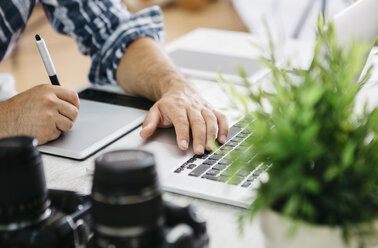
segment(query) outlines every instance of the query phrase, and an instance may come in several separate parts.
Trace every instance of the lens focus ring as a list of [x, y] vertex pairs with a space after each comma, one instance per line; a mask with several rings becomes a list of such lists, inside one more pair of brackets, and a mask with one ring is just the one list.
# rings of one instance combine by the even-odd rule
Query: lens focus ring
[[92, 214], [97, 225], [104, 226], [111, 228], [129, 228], [139, 226], [155, 226], [163, 214], [161, 190], [158, 182], [154, 158], [152, 154], [148, 152], [140, 150], [120, 150], [107, 153], [96, 159], [95, 170], [92, 191], [93, 209]]

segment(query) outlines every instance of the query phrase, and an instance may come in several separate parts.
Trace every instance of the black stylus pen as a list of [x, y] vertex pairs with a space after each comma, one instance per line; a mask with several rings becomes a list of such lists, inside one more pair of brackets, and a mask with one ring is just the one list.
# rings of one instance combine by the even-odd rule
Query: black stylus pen
[[43, 39], [37, 34], [35, 35], [36, 43], [37, 47], [41, 56], [47, 72], [51, 82], [54, 85], [60, 86], [59, 80], [58, 80], [53, 62], [52, 61], [46, 45]]

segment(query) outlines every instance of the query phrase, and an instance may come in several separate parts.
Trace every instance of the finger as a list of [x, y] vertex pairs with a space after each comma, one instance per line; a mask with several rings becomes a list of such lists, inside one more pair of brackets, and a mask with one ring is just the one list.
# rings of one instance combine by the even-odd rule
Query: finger
[[79, 109], [80, 108], [80, 104], [78, 95], [75, 91], [58, 86], [54, 86], [53, 89], [58, 98], [67, 102], [75, 106]]
[[61, 100], [59, 102], [58, 110], [60, 114], [68, 118], [72, 121], [75, 121], [78, 115], [78, 108], [75, 106], [65, 101]]
[[210, 151], [214, 149], [214, 143], [217, 136], [217, 119], [213, 112], [208, 109], [203, 109], [202, 112], [201, 112], [206, 124], [206, 150]]
[[55, 129], [53, 132], [50, 140], [54, 140], [60, 137], [60, 136], [62, 132], [56, 128]]
[[148, 113], [144, 121], [142, 130], [140, 131], [140, 135], [142, 138], [146, 138], [151, 136], [156, 130], [161, 120], [161, 116], [160, 111], [158, 107], [153, 106]]
[[198, 110], [197, 110], [192, 109], [188, 110], [188, 115], [193, 138], [193, 148], [195, 153], [201, 156], [204, 152], [206, 140], [206, 126], [205, 121], [201, 114], [202, 113]]
[[186, 111], [187, 110], [183, 109], [175, 108], [175, 109], [165, 114], [167, 114], [172, 122], [173, 125], [175, 129], [177, 142], [178, 145], [181, 150], [187, 150], [189, 146], [189, 122]]
[[59, 114], [56, 121], [56, 125], [57, 129], [58, 129], [63, 132], [68, 132], [73, 126], [73, 121], [68, 118], [64, 116]]
[[61, 135], [61, 131], [56, 128], [56, 127], [52, 129], [54, 130], [50, 130], [50, 132], [42, 134], [44, 136], [42, 137], [36, 137], [39, 145], [42, 145], [48, 142], [56, 139]]
[[216, 110], [213, 111], [213, 112], [217, 118], [218, 124], [218, 141], [222, 144], [224, 144], [226, 142], [228, 134], [229, 128], [227, 117], [222, 113]]

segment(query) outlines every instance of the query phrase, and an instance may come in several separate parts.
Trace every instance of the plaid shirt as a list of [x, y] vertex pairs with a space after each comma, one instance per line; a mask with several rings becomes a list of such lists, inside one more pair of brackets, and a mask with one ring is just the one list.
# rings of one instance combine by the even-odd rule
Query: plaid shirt
[[89, 73], [89, 80], [93, 83], [99, 84], [116, 83], [115, 75], [118, 64], [124, 53], [128, 45], [135, 40], [142, 37], [151, 37], [159, 41], [163, 40], [165, 35], [162, 20], [163, 19], [161, 11], [158, 7], [149, 8], [142, 11], [135, 15], [128, 12], [124, 4], [119, 0], [0, 0], [0, 61], [7, 57], [13, 49], [25, 27], [27, 21], [30, 16], [35, 5], [40, 2], [51, 24], [58, 32], [72, 36], [77, 42], [80, 52], [90, 56], [92, 61]]

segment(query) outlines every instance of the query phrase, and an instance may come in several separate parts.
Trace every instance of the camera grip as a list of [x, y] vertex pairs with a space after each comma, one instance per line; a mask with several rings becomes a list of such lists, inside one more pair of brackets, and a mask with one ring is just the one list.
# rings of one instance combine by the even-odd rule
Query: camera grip
[[164, 201], [164, 212], [166, 220], [165, 224], [169, 227], [174, 227], [183, 224], [189, 226], [192, 230], [194, 237], [193, 236], [194, 243], [193, 247], [205, 247], [209, 242], [209, 237], [207, 233], [206, 222], [204, 218], [197, 214], [197, 210], [193, 205], [189, 205], [185, 207], [180, 206], [171, 202]]

